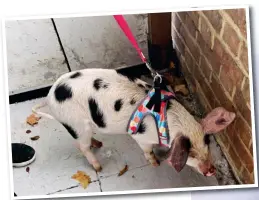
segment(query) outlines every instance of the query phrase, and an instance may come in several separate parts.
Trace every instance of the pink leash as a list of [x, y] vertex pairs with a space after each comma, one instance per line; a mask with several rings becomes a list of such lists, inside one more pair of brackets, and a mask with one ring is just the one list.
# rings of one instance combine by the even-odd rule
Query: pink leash
[[137, 51], [142, 61], [145, 63], [147, 62], [147, 60], [139, 47], [138, 44], [135, 39], [127, 23], [122, 15], [114, 15], [114, 17], [118, 24], [129, 40], [135, 48]]
[[153, 70], [142, 52], [143, 51], [139, 48], [138, 44], [135, 39], [126, 21], [122, 15], [114, 15], [114, 17], [120, 27], [131, 43], [138, 53], [141, 59], [146, 65], [147, 67], [151, 72], [155, 79], [156, 78], [160, 78], [160, 82], [162, 81], [162, 77], [158, 73]]

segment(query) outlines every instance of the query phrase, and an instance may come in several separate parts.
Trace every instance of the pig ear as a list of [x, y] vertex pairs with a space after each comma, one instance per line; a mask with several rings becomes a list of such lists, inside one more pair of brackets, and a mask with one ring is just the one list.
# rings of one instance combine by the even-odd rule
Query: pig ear
[[215, 133], [219, 132], [224, 129], [235, 119], [236, 115], [235, 113], [227, 111], [227, 110], [221, 107], [219, 107], [214, 109], [209, 113], [207, 115], [204, 119], [201, 120], [201, 123], [204, 133]]
[[172, 165], [178, 173], [179, 172], [184, 168], [184, 167], [186, 163], [188, 158], [189, 152], [191, 146], [190, 141], [188, 138], [181, 135], [179, 135], [173, 140], [171, 148], [171, 161], [170, 161]]

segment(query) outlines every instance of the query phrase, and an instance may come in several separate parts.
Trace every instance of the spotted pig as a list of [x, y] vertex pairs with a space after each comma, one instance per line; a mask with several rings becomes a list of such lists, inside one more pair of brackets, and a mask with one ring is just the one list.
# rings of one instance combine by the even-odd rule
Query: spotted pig
[[[102, 143], [93, 138], [94, 134], [127, 134], [127, 127], [129, 119], [139, 102], [145, 97], [151, 86], [137, 78], [128, 77], [116, 70], [110, 69], [85, 69], [62, 75], [53, 85], [49, 92], [45, 102], [40, 105], [33, 108], [33, 112], [46, 117], [59, 121], [67, 130], [76, 141], [78, 147], [95, 170], [99, 171], [102, 169], [100, 164], [93, 153], [90, 147], [101, 147]], [[170, 148], [168, 151], [167, 163], [175, 168], [179, 173], [186, 164], [192, 167], [205, 176], [211, 176], [215, 174], [215, 169], [211, 162], [211, 159], [208, 147], [208, 135], [217, 133], [226, 128], [235, 118], [235, 113], [229, 112], [221, 107], [215, 108], [204, 118], [200, 121], [196, 121], [192, 115], [175, 99], [171, 99], [167, 107], [167, 116], [170, 139]], [[154, 145], [158, 144], [158, 138], [156, 126], [152, 116], [145, 117], [140, 126], [137, 134], [131, 135], [133, 139], [137, 142], [143, 151], [146, 158], [152, 165], [158, 166], [159, 164], [152, 150]], [[39, 112], [38, 109], [47, 105], [52, 113], [50, 114]]]

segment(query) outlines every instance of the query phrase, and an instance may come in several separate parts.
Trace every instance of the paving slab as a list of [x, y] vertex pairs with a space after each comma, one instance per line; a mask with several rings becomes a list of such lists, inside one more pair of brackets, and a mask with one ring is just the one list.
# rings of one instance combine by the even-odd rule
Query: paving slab
[[[76, 170], [81, 170], [88, 174], [93, 181], [98, 179], [96, 173], [82, 154], [74, 147], [74, 140], [61, 124], [55, 121], [44, 118], [40, 119], [39, 123], [33, 127], [26, 124], [26, 119], [31, 113], [31, 107], [36, 104], [41, 102], [43, 99], [34, 100], [10, 105], [10, 111], [12, 142], [19, 142], [27, 144], [33, 147], [36, 152], [36, 159], [33, 163], [29, 165], [30, 171], [26, 173], [26, 167], [18, 168], [13, 168], [14, 191], [20, 196], [37, 195], [42, 195], [54, 192], [77, 185], [77, 182], [70, 177], [78, 171]], [[33, 141], [29, 138], [37, 135], [41, 137], [37, 140]], [[27, 134], [27, 130], [31, 130], [31, 133]]]
[[6, 29], [7, 62], [8, 72], [9, 92], [14, 93], [33, 88], [52, 84], [58, 77], [68, 71], [67, 65], [64, 61], [64, 57], [61, 51], [56, 34], [54, 30], [53, 25], [50, 19], [39, 19], [37, 20], [18, 20], [6, 21], [5, 25]]
[[[112, 15], [110, 16], [101, 16], [69, 18], [55, 18], [54, 20], [57, 27], [58, 31], [72, 70], [75, 70], [89, 68], [108, 68], [112, 69], [120, 67], [124, 67], [139, 64], [142, 62], [135, 50], [116, 22]], [[147, 14], [139, 14], [135, 15], [123, 15], [131, 28], [132, 32], [144, 53], [147, 57], [147, 31], [148, 27], [147, 18]]]

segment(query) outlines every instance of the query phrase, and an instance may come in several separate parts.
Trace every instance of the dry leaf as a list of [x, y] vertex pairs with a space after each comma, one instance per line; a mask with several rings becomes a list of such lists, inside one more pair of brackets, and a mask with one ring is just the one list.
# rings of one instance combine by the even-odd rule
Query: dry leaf
[[32, 125], [38, 124], [38, 122], [41, 117], [37, 117], [33, 114], [31, 114], [28, 118], [27, 116], [27, 121], [26, 121], [29, 125], [34, 126]]
[[187, 89], [186, 85], [182, 84], [180, 85], [176, 85], [174, 88], [175, 92], [181, 92], [184, 96], [185, 94], [185, 96], [189, 94], [189, 90]]
[[174, 62], [170, 62], [170, 68], [175, 68], [175, 66]]
[[39, 139], [41, 137], [39, 136], [36, 136], [29, 138], [34, 141]]
[[120, 176], [124, 174], [124, 173], [128, 171], [128, 165], [124, 165], [126, 166], [119, 172], [118, 176]]
[[26, 173], [27, 171], [29, 174], [30, 168], [28, 166], [26, 169]]
[[71, 177], [71, 178], [77, 180], [79, 182], [80, 182], [81, 185], [85, 190], [89, 184], [90, 182], [91, 184], [91, 180], [90, 176], [89, 176], [82, 171], [76, 171], [78, 172]]
[[31, 133], [31, 130], [27, 130], [26, 132], [27, 134]]

